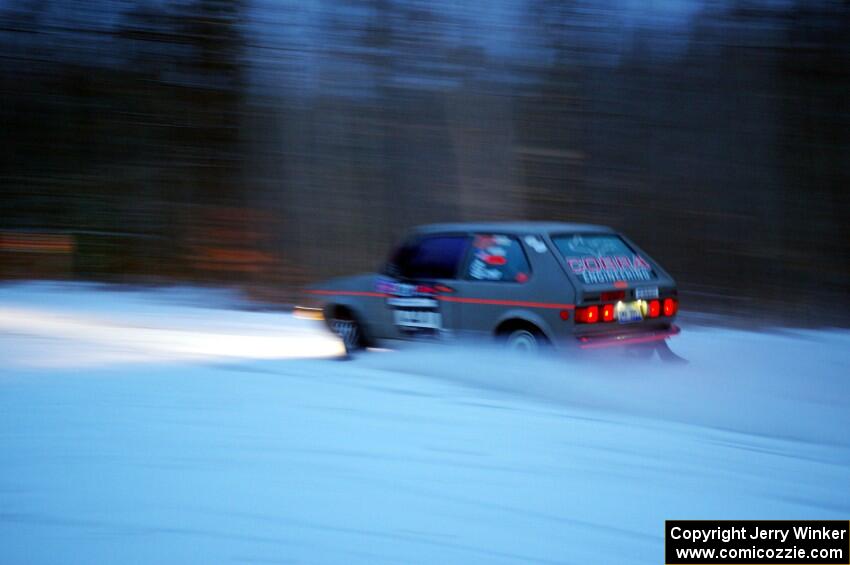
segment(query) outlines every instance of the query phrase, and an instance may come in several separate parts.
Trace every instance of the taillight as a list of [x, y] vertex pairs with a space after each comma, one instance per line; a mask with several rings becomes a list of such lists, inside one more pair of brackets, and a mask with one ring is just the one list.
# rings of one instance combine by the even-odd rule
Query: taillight
[[655, 318], [659, 316], [661, 311], [661, 305], [659, 300], [651, 300], [648, 304], [648, 318]]
[[663, 312], [665, 316], [672, 316], [676, 314], [677, 310], [677, 300], [673, 298], [666, 298], [663, 302]]
[[594, 305], [575, 309], [575, 318], [577, 322], [590, 324], [598, 322], [599, 314], [599, 307]]
[[615, 312], [615, 308], [613, 304], [605, 304], [602, 308], [602, 314], [601, 314], [603, 322], [610, 322], [614, 321]]

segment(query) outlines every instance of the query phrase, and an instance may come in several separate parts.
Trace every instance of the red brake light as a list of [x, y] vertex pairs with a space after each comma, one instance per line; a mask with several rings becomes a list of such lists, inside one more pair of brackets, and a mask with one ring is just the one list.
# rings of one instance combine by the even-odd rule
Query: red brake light
[[605, 304], [602, 308], [602, 322], [610, 322], [614, 321], [615, 309], [613, 304]]
[[648, 318], [655, 318], [659, 316], [661, 309], [661, 305], [659, 300], [651, 300], [648, 304]]
[[598, 322], [599, 314], [599, 307], [594, 305], [580, 308], [576, 308], [575, 313], [576, 321], [582, 323], [586, 323], [590, 324]]
[[663, 312], [665, 316], [672, 316], [676, 314], [677, 310], [677, 303], [676, 299], [670, 298], [666, 298], [663, 302]]

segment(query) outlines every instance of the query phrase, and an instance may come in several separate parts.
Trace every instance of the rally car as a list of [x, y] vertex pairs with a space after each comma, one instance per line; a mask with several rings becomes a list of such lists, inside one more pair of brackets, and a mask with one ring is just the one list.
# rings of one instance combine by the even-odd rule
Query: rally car
[[644, 350], [658, 345], [679, 331], [674, 322], [679, 307], [676, 282], [660, 265], [628, 238], [606, 226], [568, 223], [438, 223], [417, 228], [396, 248], [379, 272], [329, 280], [306, 289], [303, 303], [296, 308], [296, 315], [326, 320], [329, 328], [340, 336], [349, 352], [390, 339], [448, 339], [483, 336], [499, 339], [512, 349], [531, 351], [548, 345], [554, 348], [599, 348], [617, 345], [641, 345]]

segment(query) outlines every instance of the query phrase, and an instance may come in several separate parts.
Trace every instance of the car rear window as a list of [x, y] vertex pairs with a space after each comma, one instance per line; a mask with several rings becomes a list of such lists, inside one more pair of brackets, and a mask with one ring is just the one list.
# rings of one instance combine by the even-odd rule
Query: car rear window
[[460, 263], [464, 257], [469, 237], [460, 235], [446, 235], [425, 237], [408, 242], [401, 246], [395, 253], [388, 267], [388, 274], [398, 277], [410, 279], [448, 279], [455, 278]]
[[518, 239], [512, 236], [488, 234], [479, 234], [474, 237], [472, 253], [467, 270], [467, 278], [473, 280], [497, 282], [525, 282], [529, 279], [530, 268], [527, 258]]
[[629, 246], [617, 234], [564, 234], [552, 236], [552, 241], [558, 249], [571, 272], [584, 284], [594, 284], [611, 283], [617, 281], [641, 281], [654, 280], [656, 276], [649, 262]]

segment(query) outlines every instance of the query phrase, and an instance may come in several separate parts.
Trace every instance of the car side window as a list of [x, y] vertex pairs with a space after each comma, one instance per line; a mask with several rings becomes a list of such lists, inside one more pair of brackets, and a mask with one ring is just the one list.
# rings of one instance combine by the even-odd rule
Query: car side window
[[526, 282], [530, 275], [530, 265], [523, 249], [517, 237], [495, 234], [475, 234], [473, 241], [473, 250], [466, 271], [466, 277], [471, 280], [502, 282]]
[[438, 235], [423, 237], [406, 242], [395, 252], [387, 268], [387, 275], [408, 279], [451, 279], [456, 278], [458, 269], [467, 249], [469, 237], [462, 235]]

